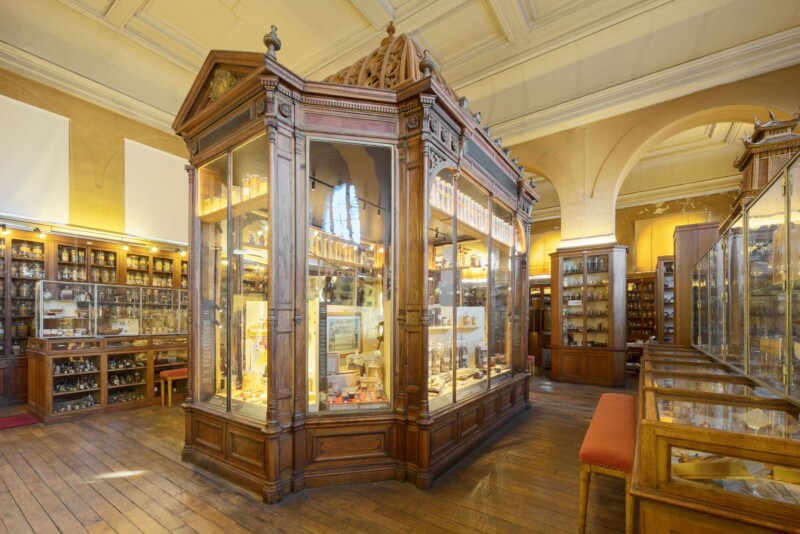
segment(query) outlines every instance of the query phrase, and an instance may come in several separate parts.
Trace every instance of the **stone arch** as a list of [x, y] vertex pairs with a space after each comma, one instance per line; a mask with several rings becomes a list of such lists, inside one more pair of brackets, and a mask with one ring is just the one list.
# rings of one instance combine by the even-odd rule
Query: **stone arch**
[[730, 121], [743, 122], [752, 122], [755, 113], [762, 121], [768, 120], [766, 109], [770, 109], [780, 118], [788, 118], [800, 103], [800, 82], [790, 76], [771, 80], [754, 78], [706, 90], [634, 112], [635, 120], [630, 128], [622, 135], [603, 161], [594, 181], [590, 197], [592, 201], [606, 198], [615, 208], [619, 190], [633, 167], [651, 148], [663, 140], [681, 131], [705, 124]]

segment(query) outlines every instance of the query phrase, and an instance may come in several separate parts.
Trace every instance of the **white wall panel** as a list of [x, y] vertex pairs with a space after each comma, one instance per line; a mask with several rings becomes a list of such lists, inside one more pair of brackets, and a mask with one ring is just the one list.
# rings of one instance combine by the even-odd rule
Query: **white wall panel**
[[162, 240], [188, 243], [188, 180], [184, 166], [189, 163], [182, 158], [125, 138], [124, 144], [125, 192], [125, 232], [133, 235]]
[[69, 222], [69, 119], [42, 109], [0, 95], [0, 213], [27, 218], [65, 224]]

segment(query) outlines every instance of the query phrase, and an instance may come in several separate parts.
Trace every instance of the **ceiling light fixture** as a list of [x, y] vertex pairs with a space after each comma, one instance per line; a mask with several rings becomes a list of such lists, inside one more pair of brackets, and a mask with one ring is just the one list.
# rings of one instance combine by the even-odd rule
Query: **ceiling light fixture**
[[129, 250], [129, 246], [127, 245], [123, 245], [122, 249], [125, 251], [128, 251]]
[[10, 235], [11, 233], [11, 231], [7, 229], [7, 228], [6, 224], [2, 224], [1, 223], [0, 228], [2, 228], [2, 235]]
[[34, 230], [35, 233], [38, 233], [38, 237], [41, 239], [47, 238], [45, 233], [41, 231], [39, 227], [35, 227]]
[[154, 246], [150, 248], [150, 252], [154, 253], [158, 252], [159, 249], [156, 247]]

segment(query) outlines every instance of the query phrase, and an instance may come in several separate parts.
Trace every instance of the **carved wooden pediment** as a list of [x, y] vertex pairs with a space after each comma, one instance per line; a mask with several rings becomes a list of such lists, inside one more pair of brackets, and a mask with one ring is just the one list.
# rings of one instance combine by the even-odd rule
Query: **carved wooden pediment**
[[244, 79], [254, 77], [265, 70], [264, 54], [259, 53], [216, 51], [211, 51], [200, 70], [197, 77], [173, 123], [173, 128], [177, 131], [181, 131], [184, 125], [204, 110], [212, 106], [234, 90]]

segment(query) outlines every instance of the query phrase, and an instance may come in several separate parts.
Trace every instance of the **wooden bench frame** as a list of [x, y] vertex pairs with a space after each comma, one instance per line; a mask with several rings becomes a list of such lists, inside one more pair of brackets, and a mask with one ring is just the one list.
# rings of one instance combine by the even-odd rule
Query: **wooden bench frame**
[[168, 376], [166, 379], [167, 384], [165, 389], [165, 379], [160, 377], [162, 376], [159, 374], [160, 385], [161, 389], [161, 403], [163, 407], [165, 404], [165, 399], [168, 395], [168, 407], [171, 408], [172, 406], [172, 382], [179, 380], [188, 380], [188, 373], [184, 376], [180, 376], [176, 377]]
[[[633, 456], [635, 449], [635, 444], [631, 453], [631, 465], [629, 470], [621, 469], [598, 464], [587, 461], [581, 461], [580, 466], [579, 507], [579, 534], [585, 534], [588, 505], [588, 500], [591, 474], [596, 473], [620, 478], [625, 480], [625, 534], [634, 534], [634, 499], [630, 492], [631, 484], [631, 472], [633, 464]], [[635, 413], [636, 407], [634, 402], [630, 421], [634, 426], [635, 434], [636, 417]], [[600, 409], [606, 409], [603, 405], [603, 397], [607, 394], [602, 394], [595, 412], [595, 416]], [[586, 435], [588, 436], [592, 426], [595, 422], [594, 415]]]

